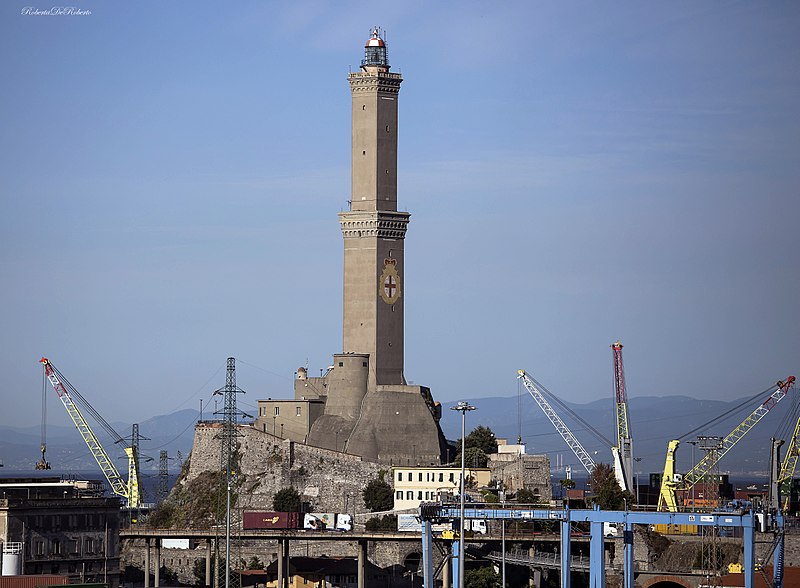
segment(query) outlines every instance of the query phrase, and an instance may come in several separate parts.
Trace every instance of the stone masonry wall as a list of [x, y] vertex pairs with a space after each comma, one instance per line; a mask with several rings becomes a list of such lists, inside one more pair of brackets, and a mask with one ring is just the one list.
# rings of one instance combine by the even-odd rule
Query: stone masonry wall
[[[369, 481], [377, 477], [382, 468], [379, 464], [362, 460], [359, 456], [319, 448], [288, 441], [250, 427], [238, 427], [239, 439], [239, 472], [240, 480], [237, 510], [272, 510], [272, 498], [278, 490], [290, 486], [296, 488], [313, 511], [358, 514], [357, 520], [363, 523], [365, 509], [361, 492]], [[215, 423], [197, 425], [186, 481], [190, 481], [204, 471], [220, 469], [221, 425]]]

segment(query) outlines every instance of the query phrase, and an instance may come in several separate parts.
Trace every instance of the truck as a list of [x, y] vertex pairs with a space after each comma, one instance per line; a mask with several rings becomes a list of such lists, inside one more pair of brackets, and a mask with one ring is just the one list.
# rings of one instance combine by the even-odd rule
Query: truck
[[[464, 537], [472, 537], [475, 535], [486, 535], [487, 532], [486, 521], [482, 519], [464, 519]], [[452, 528], [442, 532], [441, 537], [443, 539], [456, 539], [458, 536], [458, 521], [453, 521]]]
[[323, 530], [352, 531], [352, 516], [344, 513], [308, 513], [304, 515], [303, 528], [309, 530]]
[[[422, 523], [417, 515], [413, 514], [397, 514], [397, 530], [402, 533], [422, 533]], [[450, 523], [434, 523], [430, 526], [432, 531], [437, 534], [451, 529]]]
[[603, 537], [619, 537], [619, 531], [617, 526], [615, 523], [603, 522]]
[[[435, 524], [432, 525], [432, 532], [436, 535], [444, 539], [455, 539], [458, 535], [458, 530], [459, 524], [457, 520], [452, 522]], [[470, 536], [477, 534], [485, 535], [488, 531], [486, 520], [482, 519], [464, 519], [465, 535]], [[412, 531], [421, 532], [421, 524], [416, 515], [398, 515], [398, 531]], [[401, 517], [414, 517], [415, 523], [410, 520], [401, 522]]]
[[244, 530], [269, 529], [300, 529], [302, 520], [301, 513], [295, 512], [253, 511], [243, 511], [242, 527]]

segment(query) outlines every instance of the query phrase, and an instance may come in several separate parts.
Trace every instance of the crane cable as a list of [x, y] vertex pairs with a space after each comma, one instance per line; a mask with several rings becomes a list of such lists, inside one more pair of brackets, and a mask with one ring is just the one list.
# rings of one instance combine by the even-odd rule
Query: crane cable
[[49, 365], [56, 375], [71, 397], [78, 400], [83, 408], [92, 415], [96, 422], [101, 425], [106, 432], [111, 436], [115, 443], [125, 443], [124, 439], [116, 432], [113, 428], [75, 388], [51, 362]]
[[613, 446], [614, 444], [594, 427], [567, 406], [551, 392], [527, 372], [526, 371], [526, 376], [531, 379], [543, 394], [565, 411], [574, 419], [580, 423], [588, 430], [593, 433], [596, 438], [601, 442], [609, 446]]
[[46, 446], [46, 437], [47, 407], [46, 403], [47, 393], [46, 395], [47, 387], [47, 381], [45, 371], [42, 369], [42, 409], [41, 432], [41, 443], [40, 447], [42, 454], [42, 465], [46, 464], [45, 456]]
[[774, 390], [775, 386], [771, 386], [765, 390], [745, 400], [736, 406], [723, 413], [703, 424], [693, 429], [676, 439], [682, 441], [699, 431], [706, 429], [712, 425], [721, 421], [732, 414], [739, 412], [744, 407], [752, 404], [753, 401]]

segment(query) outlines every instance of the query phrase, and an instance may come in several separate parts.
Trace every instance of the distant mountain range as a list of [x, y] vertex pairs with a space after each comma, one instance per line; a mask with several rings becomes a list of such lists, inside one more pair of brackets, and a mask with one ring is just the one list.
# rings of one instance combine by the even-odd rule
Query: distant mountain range
[[[638, 472], [643, 476], [663, 470], [667, 441], [680, 438], [714, 418], [732, 411], [727, 419], [711, 427], [699, 430], [684, 439], [678, 454], [678, 469], [683, 472], [691, 467], [693, 448], [688, 442], [700, 434], [725, 436], [759, 405], [760, 400], [711, 401], [682, 396], [630, 398], [628, 408]], [[465, 399], [478, 409], [466, 414], [467, 433], [478, 425], [489, 426], [498, 438], [504, 438], [514, 444], [520, 435], [528, 453], [548, 453], [554, 468], [560, 461], [579, 475], [583, 468], [531, 397], [525, 391], [524, 396]], [[789, 439], [795, 424], [797, 407], [793, 399], [787, 397], [743, 438], [720, 463], [720, 469], [740, 478], [752, 475], [762, 475], [768, 471], [770, 437]], [[139, 424], [142, 454], [154, 459], [141, 465], [145, 473], [157, 473], [160, 450], [166, 450], [170, 459], [170, 472], [178, 472], [177, 452], [185, 459], [191, 450], [198, 410], [186, 409], [171, 414], [157, 416]], [[47, 426], [47, 458], [53, 469], [52, 474], [101, 473], [75, 427]], [[40, 428], [0, 426], [0, 459], [4, 465], [0, 474], [22, 473], [33, 474], [35, 463], [39, 460]], [[609, 441], [614, 439], [615, 409], [612, 399], [583, 404], [563, 403]], [[597, 439], [594, 433], [554, 405], [559, 415], [597, 462], [611, 463], [610, 444]], [[442, 427], [448, 440], [461, 438], [461, 414], [449, 409], [457, 403], [443, 403]], [[118, 458], [121, 471], [127, 466], [122, 449], [95, 430], [111, 458]], [[131, 424], [113, 423], [113, 427], [122, 435], [130, 434]], [[703, 454], [698, 445], [694, 450], [694, 462], [699, 461]], [[743, 402], [742, 409], [734, 411]]]
[[[141, 466], [142, 472], [157, 472], [159, 467], [159, 455], [161, 450], [166, 450], [171, 459], [170, 470], [176, 473], [178, 468], [175, 458], [180, 450], [183, 460], [187, 457], [192, 447], [195, 424], [200, 413], [192, 409], [185, 409], [170, 414], [153, 417], [139, 424], [141, 455], [151, 457], [152, 461], [143, 460]], [[69, 426], [48, 425], [46, 457], [52, 468], [50, 472], [54, 475], [97, 472], [97, 476], [103, 476], [76, 428]], [[41, 457], [39, 448], [41, 436], [40, 427], [16, 427], [0, 425], [0, 458], [4, 466], [0, 474], [35, 472], [34, 467]], [[126, 477], [127, 462], [123, 450], [99, 427], [92, 429], [111, 458], [119, 458], [117, 466]], [[110, 424], [123, 437], [130, 436], [132, 424], [115, 422]]]
[[[647, 474], [663, 472], [668, 440], [682, 439], [677, 455], [678, 471], [685, 471], [704, 456], [699, 444], [694, 447], [688, 442], [695, 440], [697, 435], [726, 436], [766, 399], [766, 395], [762, 398], [749, 401], [744, 398], [728, 402], [695, 399], [687, 396], [637, 397], [628, 399], [628, 412], [635, 458], [640, 459], [635, 468], [645, 484]], [[467, 433], [478, 425], [489, 426], [498, 438], [504, 438], [514, 444], [520, 435], [528, 453], [548, 453], [551, 459], [551, 466], [555, 467], [559, 458], [580, 475], [584, 471], [578, 460], [529, 394], [524, 391], [524, 396], [465, 399], [478, 409], [468, 412], [466, 418]], [[769, 454], [772, 437], [790, 440], [797, 418], [797, 401], [787, 396], [754, 427], [719, 463], [720, 471], [741, 478], [751, 475], [766, 475], [769, 469]], [[611, 442], [615, 439], [616, 415], [614, 402], [612, 398], [584, 404], [563, 403]], [[555, 410], [596, 462], [612, 463], [610, 444], [597, 439], [594, 433], [553, 403]], [[442, 429], [448, 439], [461, 438], [461, 413], [449, 409], [457, 403], [443, 403]], [[730, 411], [729, 417], [711, 426], [700, 429], [683, 439], [685, 434]]]

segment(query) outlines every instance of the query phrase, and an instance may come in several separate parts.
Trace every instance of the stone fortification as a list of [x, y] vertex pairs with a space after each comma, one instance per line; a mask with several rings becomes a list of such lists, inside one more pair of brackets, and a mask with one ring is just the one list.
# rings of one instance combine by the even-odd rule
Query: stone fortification
[[[360, 456], [302, 444], [280, 438], [248, 426], [237, 427], [239, 452], [238, 487], [236, 508], [242, 510], [272, 510], [273, 495], [282, 488], [293, 486], [316, 512], [333, 512], [366, 513], [361, 492], [369, 481], [378, 477], [381, 468], [379, 464], [363, 460]], [[202, 423], [197, 425], [187, 475], [180, 483], [187, 483], [207, 471], [219, 471], [221, 462], [221, 439], [222, 425], [218, 423]]]
[[530, 490], [537, 498], [537, 502], [549, 502], [552, 498], [552, 489], [550, 473], [550, 464], [548, 455], [536, 455], [503, 453], [489, 454], [488, 468], [490, 468], [492, 479], [502, 481], [504, 488], [509, 492], [515, 492], [523, 488]]

